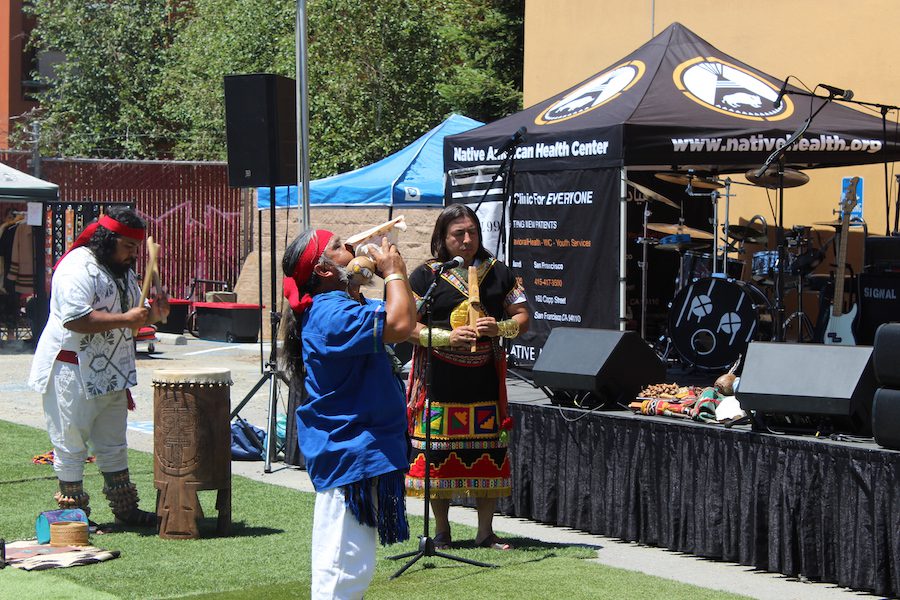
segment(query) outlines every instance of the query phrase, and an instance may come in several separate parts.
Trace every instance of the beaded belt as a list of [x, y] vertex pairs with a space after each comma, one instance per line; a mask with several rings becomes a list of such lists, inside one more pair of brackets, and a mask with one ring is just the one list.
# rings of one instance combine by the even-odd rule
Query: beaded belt
[[452, 364], [459, 366], [475, 367], [476, 366], [483, 366], [489, 363], [493, 355], [491, 342], [478, 342], [475, 352], [465, 351], [459, 351], [441, 348], [434, 348], [433, 351], [435, 357]]

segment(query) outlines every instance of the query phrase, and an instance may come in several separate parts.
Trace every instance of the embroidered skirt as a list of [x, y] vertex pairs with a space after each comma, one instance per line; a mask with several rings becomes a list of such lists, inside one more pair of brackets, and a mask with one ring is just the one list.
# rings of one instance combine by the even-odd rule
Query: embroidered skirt
[[505, 414], [498, 405], [506, 381], [498, 376], [497, 352], [490, 342], [480, 343], [476, 352], [458, 352], [443, 348], [435, 349], [432, 354], [431, 412], [425, 419], [425, 349], [416, 346], [410, 383], [410, 413], [412, 453], [410, 470], [406, 477], [407, 495], [424, 496], [426, 426], [430, 427], [430, 498], [448, 499], [472, 497], [503, 497], [511, 495], [511, 474], [506, 442], [500, 437], [500, 425]]

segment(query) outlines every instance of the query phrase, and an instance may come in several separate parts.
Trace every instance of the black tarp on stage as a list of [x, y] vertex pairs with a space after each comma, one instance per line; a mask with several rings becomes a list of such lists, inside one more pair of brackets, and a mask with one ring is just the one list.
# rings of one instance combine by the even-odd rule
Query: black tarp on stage
[[622, 411], [590, 411], [554, 407], [547, 402], [510, 402], [510, 411], [516, 423], [510, 448], [513, 468], [513, 496], [500, 504], [506, 514], [743, 565], [891, 596], [900, 595], [900, 452], [883, 449], [871, 442], [857, 443], [753, 432], [748, 427], [732, 429], [662, 417], [641, 416]]

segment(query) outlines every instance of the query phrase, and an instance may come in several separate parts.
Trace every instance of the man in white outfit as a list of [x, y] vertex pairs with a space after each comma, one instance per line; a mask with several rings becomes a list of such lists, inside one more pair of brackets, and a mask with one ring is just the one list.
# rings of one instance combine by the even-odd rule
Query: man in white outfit
[[54, 468], [60, 485], [55, 497], [60, 508], [80, 508], [90, 515], [89, 498], [83, 487], [84, 464], [91, 446], [104, 479], [104, 490], [117, 523], [132, 526], [156, 526], [156, 514], [138, 509], [138, 493], [129, 476], [126, 439], [127, 413], [131, 400], [129, 388], [137, 384], [133, 330], [165, 318], [169, 311], [167, 299], [159, 298], [149, 306], [138, 306], [140, 291], [133, 268], [145, 234], [145, 224], [131, 209], [114, 208], [82, 232], [72, 249], [58, 262], [53, 276], [49, 319], [37, 346], [28, 384], [42, 395], [48, 433], [54, 448]]

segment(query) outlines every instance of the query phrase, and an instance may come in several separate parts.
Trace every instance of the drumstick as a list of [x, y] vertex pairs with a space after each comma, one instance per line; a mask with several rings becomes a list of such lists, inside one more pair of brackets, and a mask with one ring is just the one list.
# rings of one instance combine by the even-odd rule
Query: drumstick
[[[146, 241], [149, 258], [145, 270], [140, 300], [136, 306], [143, 307], [148, 295], [153, 272], [156, 268], [157, 259], [160, 246], [154, 242], [152, 236], [147, 236]], [[140, 328], [136, 328], [132, 330], [135, 337], [138, 333]]]
[[[468, 325], [477, 329], [477, 321], [480, 316], [480, 294], [477, 267], [470, 266], [468, 270], [468, 289], [469, 297], [468, 320]], [[477, 336], [476, 334], [476, 340], [472, 342], [470, 352], [476, 352]]]
[[[162, 297], [166, 297], [166, 295], [163, 291], [161, 282], [161, 278], [158, 267], [154, 267], [152, 274], [153, 286], [156, 290], [158, 295], [162, 295]], [[167, 323], [167, 317], [163, 316], [160, 321], [163, 324]]]

